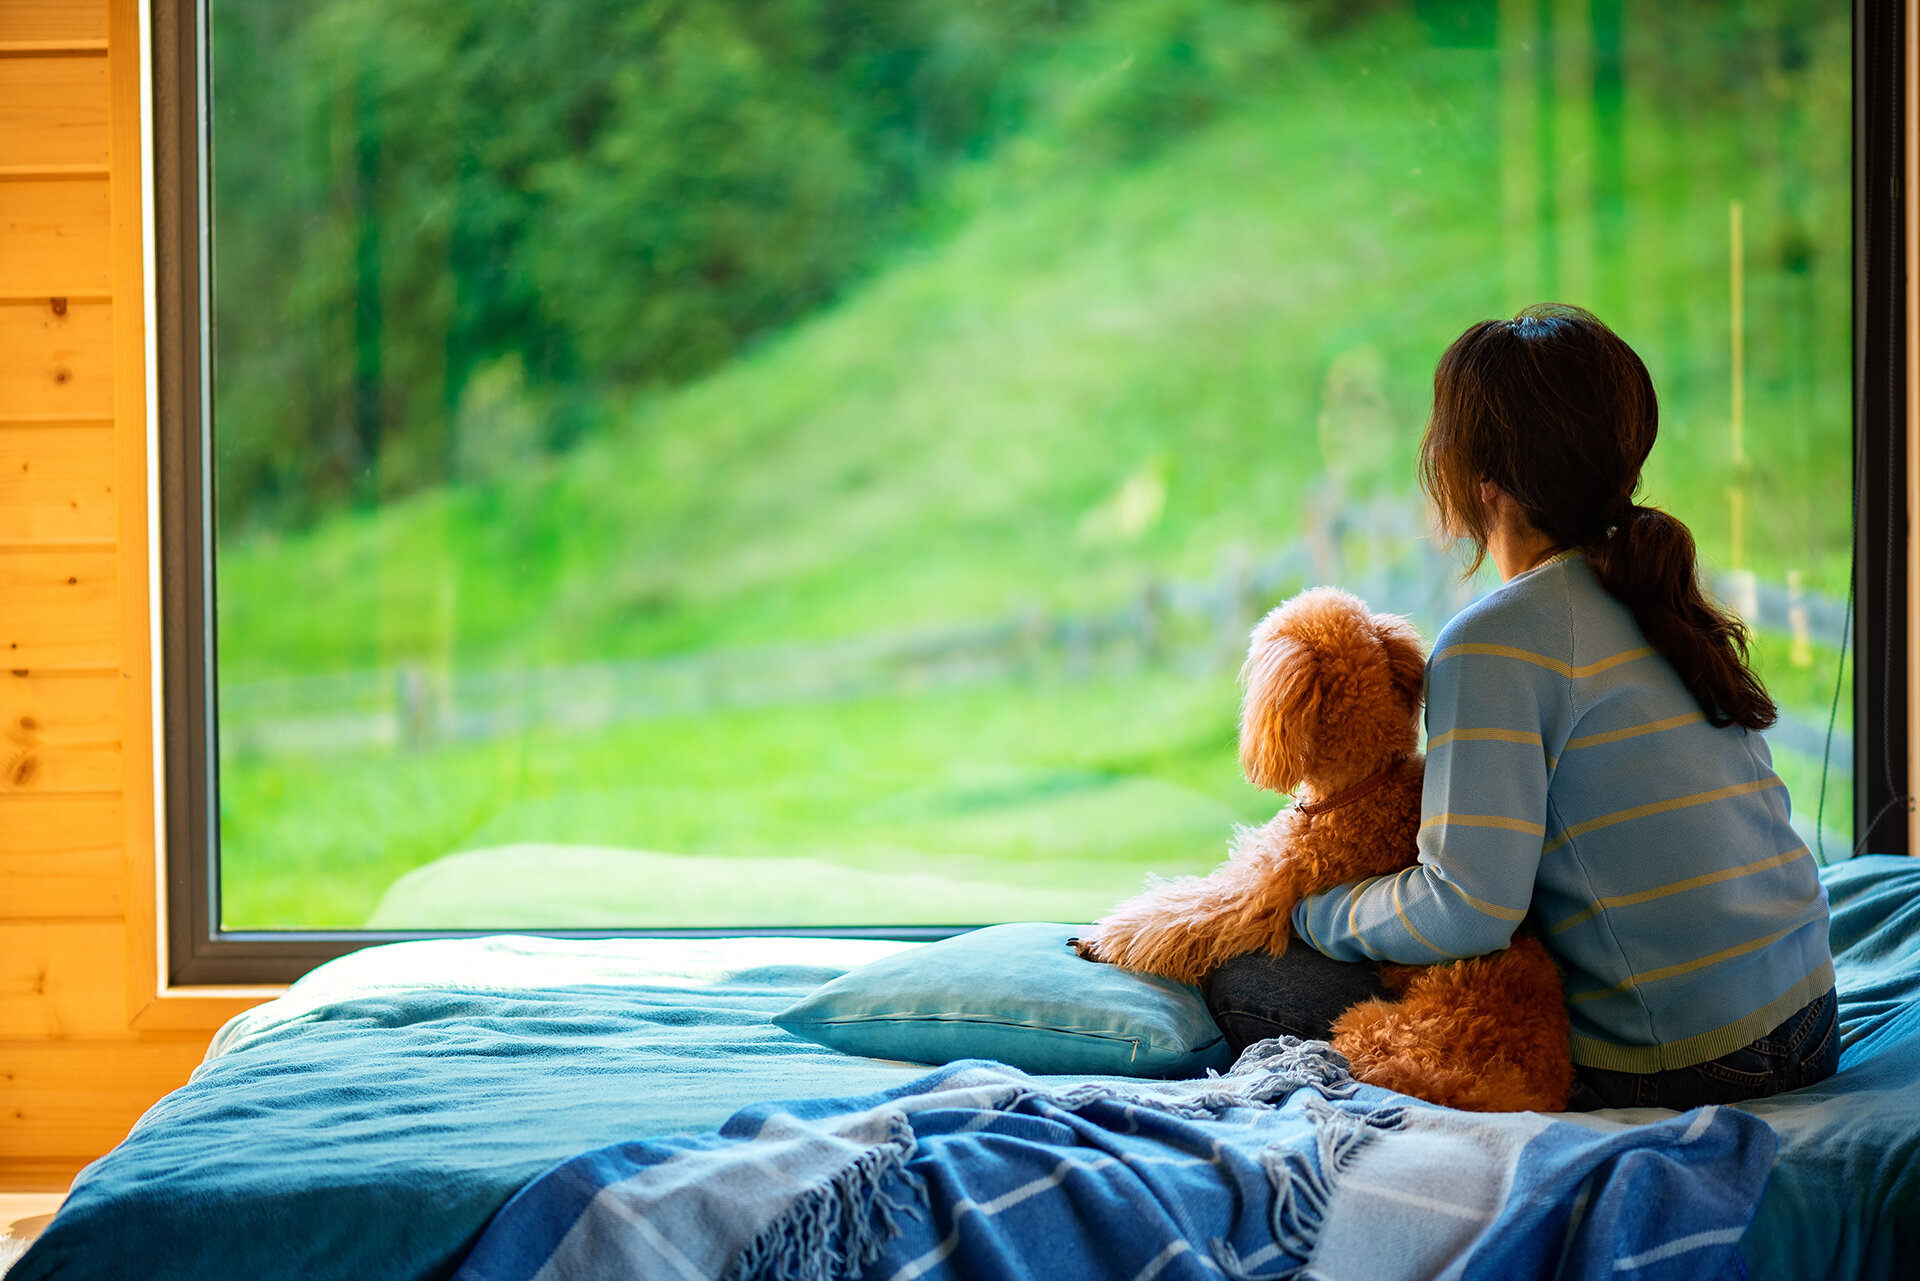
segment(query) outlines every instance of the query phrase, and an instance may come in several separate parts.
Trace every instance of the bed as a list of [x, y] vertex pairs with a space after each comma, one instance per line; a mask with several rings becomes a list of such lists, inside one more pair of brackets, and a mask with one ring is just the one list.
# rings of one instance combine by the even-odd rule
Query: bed
[[[83, 1171], [59, 1213], [7, 1279], [126, 1277], [206, 1281], [277, 1276], [425, 1281], [452, 1276], [495, 1214], [529, 1181], [574, 1154], [643, 1137], [711, 1129], [756, 1100], [848, 1097], [899, 1088], [926, 1075], [924, 1066], [844, 1055], [781, 1032], [768, 1018], [826, 980], [907, 945], [857, 940], [562, 941], [513, 936], [390, 945], [336, 960], [221, 1031], [190, 1083], [156, 1104], [115, 1150]], [[1779, 1137], [1778, 1155], [1738, 1251], [1751, 1278], [1895, 1278], [1920, 1269], [1920, 861], [1872, 855], [1827, 870], [1845, 1047], [1839, 1074], [1824, 1086], [1749, 1106]], [[1610, 1112], [1580, 1123], [1617, 1129], [1671, 1118], [1667, 1112]]]

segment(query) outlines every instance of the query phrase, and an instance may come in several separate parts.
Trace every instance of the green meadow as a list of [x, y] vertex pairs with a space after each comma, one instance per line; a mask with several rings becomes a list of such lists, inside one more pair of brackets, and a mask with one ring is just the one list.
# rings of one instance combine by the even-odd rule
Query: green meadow
[[[1850, 531], [1845, 24], [1812, 27], [1792, 75], [1761, 64], [1689, 81], [1704, 36], [1630, 25], [1618, 98], [1517, 96], [1501, 39], [1462, 41], [1387, 5], [1348, 25], [1276, 27], [1258, 75], [1223, 67], [1233, 92], [1148, 146], [1096, 146], [1083, 117], [1131, 100], [1095, 86], [1151, 61], [1108, 28], [1064, 36], [1029, 68], [1058, 103], [945, 166], [883, 243], [809, 307], [685, 378], [566, 380], [521, 351], [478, 359], [446, 401], [442, 474], [420, 473], [416, 445], [367, 461], [377, 500], [338, 501], [298, 519], [224, 515], [218, 565], [220, 674], [231, 717], [281, 697], [290, 719], [403, 710], [301, 703], [300, 682], [333, 674], [411, 672], [422, 689], [455, 690], [459, 672], [532, 672], [725, 654], [749, 672], [763, 650], [802, 654], [864, 638], [944, 635], [1006, 620], [1105, 618], [1157, 584], [1208, 584], [1296, 548], [1295, 566], [1238, 603], [1256, 611], [1331, 570], [1360, 591], [1380, 565], [1442, 582], [1447, 564], [1423, 551], [1413, 462], [1435, 358], [1467, 323], [1551, 296], [1593, 304], [1646, 358], [1662, 394], [1663, 428], [1642, 492], [1694, 527], [1709, 565], [1830, 602], [1846, 598]], [[1154, 874], [1202, 871], [1222, 855], [1234, 824], [1262, 821], [1281, 802], [1238, 779], [1234, 654], [1201, 640], [861, 689], [476, 732], [262, 738], [222, 727], [222, 915], [228, 928], [964, 923], [1034, 916], [1086, 920]], [[1836, 684], [1834, 637], [1760, 634], [1759, 661], [1784, 709], [1823, 730]], [[1798, 811], [1815, 809], [1819, 759], [1778, 750]], [[1738, 444], [1733, 419], [1735, 274], [1744, 299]], [[1850, 781], [1830, 781], [1823, 826], [1848, 830]], [[241, 388], [231, 402], [262, 436], [273, 399]], [[1566, 148], [1582, 136], [1618, 151], [1616, 171]], [[1850, 770], [1849, 694], [1842, 689], [1838, 767]]]

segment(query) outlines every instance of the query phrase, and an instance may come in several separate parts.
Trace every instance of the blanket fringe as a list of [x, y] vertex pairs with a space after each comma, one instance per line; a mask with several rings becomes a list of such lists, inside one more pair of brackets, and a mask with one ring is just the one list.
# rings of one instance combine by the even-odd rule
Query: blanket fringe
[[1350, 1098], [1360, 1086], [1350, 1073], [1348, 1061], [1326, 1042], [1284, 1036], [1255, 1043], [1247, 1048], [1226, 1075], [1205, 1078], [1192, 1101], [1219, 1110], [1249, 1102], [1269, 1103], [1287, 1097], [1302, 1087], [1328, 1099]]
[[1061, 1090], [1036, 1088], [1017, 1097], [1040, 1096], [1070, 1111], [1078, 1111], [1094, 1103], [1111, 1102], [1149, 1108], [1182, 1119], [1216, 1119], [1232, 1108], [1272, 1103], [1305, 1088], [1331, 1100], [1354, 1096], [1360, 1085], [1349, 1073], [1347, 1060], [1326, 1043], [1285, 1036], [1252, 1044], [1225, 1075], [1211, 1070], [1206, 1077], [1180, 1081], [1101, 1082]]
[[1262, 1152], [1260, 1160], [1275, 1193], [1269, 1221], [1275, 1247], [1281, 1256], [1275, 1269], [1256, 1273], [1255, 1268], [1268, 1264], [1265, 1248], [1254, 1258], [1243, 1259], [1228, 1241], [1218, 1239], [1209, 1244], [1212, 1257], [1224, 1275], [1234, 1281], [1305, 1281], [1331, 1197], [1333, 1177], [1345, 1171], [1357, 1153], [1378, 1133], [1404, 1129], [1405, 1108], [1392, 1106], [1371, 1114], [1346, 1111], [1310, 1094], [1302, 1096], [1303, 1109], [1315, 1128], [1315, 1160], [1309, 1160], [1307, 1154], [1275, 1145]]
[[916, 1150], [916, 1139], [904, 1115], [894, 1119], [887, 1138], [822, 1183], [806, 1190], [747, 1244], [727, 1270], [724, 1281], [843, 1281], [857, 1276], [877, 1260], [885, 1244], [901, 1234], [899, 1215], [919, 1218], [917, 1206], [889, 1195], [882, 1184], [898, 1173], [910, 1195], [924, 1198], [926, 1189], [920, 1176], [905, 1166]]
[[[1254, 1271], [1274, 1262], [1270, 1248], [1243, 1261], [1226, 1241], [1211, 1242], [1212, 1257], [1230, 1281], [1302, 1281], [1330, 1196], [1328, 1181], [1377, 1130], [1399, 1128], [1402, 1109], [1389, 1108], [1371, 1117], [1342, 1110], [1327, 1100], [1350, 1098], [1358, 1088], [1343, 1059], [1324, 1042], [1283, 1037], [1251, 1045], [1229, 1072], [1189, 1081], [1119, 1083], [1107, 1081], [1060, 1089], [1034, 1082], [998, 1092], [981, 1106], [1011, 1110], [1030, 1098], [1071, 1113], [1106, 1105], [1144, 1108], [1186, 1119], [1216, 1118], [1233, 1108], [1273, 1103], [1299, 1092], [1317, 1137], [1314, 1158], [1273, 1147], [1260, 1158], [1276, 1194], [1271, 1215], [1275, 1248], [1283, 1254], [1278, 1271]], [[801, 1193], [787, 1209], [758, 1233], [729, 1266], [724, 1281], [846, 1281], [873, 1265], [888, 1242], [901, 1234], [899, 1216], [920, 1217], [916, 1205], [890, 1195], [882, 1185], [899, 1173], [908, 1197], [926, 1198], [925, 1182], [906, 1166], [917, 1144], [906, 1117], [893, 1121], [887, 1138], [820, 1184]]]

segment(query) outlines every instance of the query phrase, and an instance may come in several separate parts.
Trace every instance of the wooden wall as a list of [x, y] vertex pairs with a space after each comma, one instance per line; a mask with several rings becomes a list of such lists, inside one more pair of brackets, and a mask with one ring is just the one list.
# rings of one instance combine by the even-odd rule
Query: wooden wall
[[79, 1167], [113, 1145], [147, 1106], [186, 1079], [219, 1023], [265, 993], [163, 994], [157, 966], [149, 628], [138, 7], [135, 0], [0, 0], [0, 1189], [62, 1189]]

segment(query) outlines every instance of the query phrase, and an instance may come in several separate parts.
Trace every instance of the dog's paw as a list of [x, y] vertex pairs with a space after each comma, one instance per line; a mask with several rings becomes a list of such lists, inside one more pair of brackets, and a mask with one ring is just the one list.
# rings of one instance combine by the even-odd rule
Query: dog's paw
[[1212, 966], [1207, 940], [1188, 931], [1161, 924], [1114, 919], [1103, 923], [1089, 958], [1131, 970], [1159, 975], [1183, 982], [1197, 983]]
[[1090, 931], [1089, 935], [1070, 938], [1067, 943], [1081, 959], [1097, 963], [1106, 963], [1107, 958], [1100, 953], [1098, 936]]

